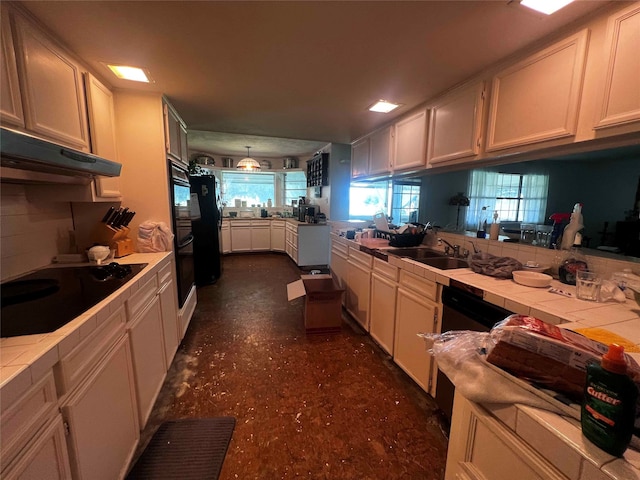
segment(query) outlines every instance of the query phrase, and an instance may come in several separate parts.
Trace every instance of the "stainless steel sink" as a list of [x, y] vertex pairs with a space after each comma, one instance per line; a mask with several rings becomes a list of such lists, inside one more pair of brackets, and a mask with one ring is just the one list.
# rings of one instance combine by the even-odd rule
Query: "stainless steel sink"
[[405, 258], [409, 258], [421, 263], [443, 270], [461, 268], [465, 268], [469, 266], [468, 262], [463, 259], [446, 256], [443, 252], [427, 248], [413, 247], [407, 247], [405, 248], [397, 248], [386, 251], [390, 254]]
[[470, 266], [467, 261], [463, 259], [443, 256], [439, 257], [425, 258], [419, 259], [421, 258], [415, 259], [415, 260], [421, 263], [443, 270], [455, 269], [460, 268], [466, 268]]
[[406, 247], [402, 248], [396, 248], [388, 250], [387, 252], [394, 255], [405, 258], [409, 258], [417, 260], [431, 258], [436, 258], [445, 257], [444, 253], [439, 251], [433, 250], [428, 248], [410, 247]]

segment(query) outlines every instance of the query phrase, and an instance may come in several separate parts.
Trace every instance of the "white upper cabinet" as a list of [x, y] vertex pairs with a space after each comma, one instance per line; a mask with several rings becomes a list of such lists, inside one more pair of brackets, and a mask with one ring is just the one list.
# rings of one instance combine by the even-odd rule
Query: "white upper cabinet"
[[370, 142], [369, 171], [370, 175], [389, 173], [392, 167], [393, 143], [394, 138], [393, 135], [393, 126], [389, 126], [371, 134], [369, 138]]
[[365, 137], [359, 140], [358, 140], [352, 144], [351, 169], [351, 175], [352, 179], [362, 178], [367, 176], [369, 172], [370, 144], [370, 137]]
[[486, 150], [492, 151], [566, 137], [570, 137], [575, 134], [584, 73], [587, 42], [590, 33], [585, 29], [516, 63], [493, 76]]
[[393, 164], [393, 171], [404, 170], [410, 168], [418, 168], [426, 166], [426, 141], [427, 111], [425, 109], [404, 118], [395, 123], [395, 138]]
[[0, 34], [1, 38], [0, 53], [0, 112], [2, 123], [12, 126], [24, 127], [24, 119], [20, 94], [16, 60], [11, 27], [10, 20], [8, 12], [2, 11], [0, 18], [1, 23]]
[[88, 131], [86, 106], [81, 67], [62, 50], [57, 44], [19, 14], [14, 15], [16, 31], [16, 54], [25, 118], [26, 129], [34, 133], [78, 150], [89, 151]]
[[187, 130], [185, 124], [171, 104], [165, 98], [163, 107], [164, 111], [165, 133], [166, 150], [169, 157], [186, 166], [188, 166], [189, 161], [187, 147]]
[[479, 154], [482, 116], [485, 92], [485, 85], [483, 81], [470, 84], [457, 89], [446, 95], [435, 105], [431, 107], [428, 138], [427, 161], [429, 165], [445, 162], [456, 159], [473, 157]]
[[[91, 151], [97, 155], [112, 161], [118, 161], [116, 144], [114, 102], [112, 92], [88, 72], [84, 76], [87, 101], [91, 143]], [[119, 177], [98, 177], [95, 181], [96, 195], [112, 201], [116, 200], [121, 197]]]
[[640, 120], [640, 4], [636, 4], [613, 15], [609, 19], [605, 44], [605, 54], [607, 58], [602, 102], [595, 128], [597, 129], [621, 125]]

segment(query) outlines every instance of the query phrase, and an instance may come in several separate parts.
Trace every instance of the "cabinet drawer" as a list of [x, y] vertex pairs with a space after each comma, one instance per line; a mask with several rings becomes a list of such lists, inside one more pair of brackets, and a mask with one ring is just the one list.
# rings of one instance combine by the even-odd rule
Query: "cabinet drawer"
[[133, 321], [145, 307], [145, 306], [151, 302], [158, 292], [158, 277], [155, 275], [150, 278], [148, 282], [141, 287], [127, 302], [128, 321]]
[[278, 229], [284, 229], [285, 227], [285, 223], [287, 222], [282, 221], [272, 220], [271, 223], [271, 228]]
[[99, 326], [87, 339], [82, 342], [54, 366], [57, 390], [59, 395], [64, 395], [76, 386], [94, 368], [98, 361], [117, 341], [124, 334], [126, 318], [123, 306], [113, 315]]
[[400, 272], [400, 277], [399, 284], [403, 287], [416, 293], [426, 298], [435, 302], [439, 302], [438, 293], [438, 284], [434, 282], [401, 269]]
[[2, 455], [0, 455], [0, 466], [3, 471], [15, 456], [24, 448], [36, 431], [52, 417], [57, 407], [57, 400], [53, 375], [50, 371], [46, 376], [34, 385], [18, 400], [11, 405], [1, 404], [1, 419], [0, 428], [2, 432], [1, 443]]
[[344, 244], [343, 244], [333, 241], [332, 244], [332, 252], [334, 251], [340, 254], [342, 254], [342, 256], [347, 257], [348, 255], [348, 246]]
[[168, 281], [171, 279], [172, 273], [172, 263], [168, 262], [165, 266], [161, 267], [158, 273], [159, 285], [163, 285]]
[[370, 269], [372, 265], [373, 256], [367, 253], [362, 252], [357, 249], [353, 247], [349, 247], [349, 259], [355, 262], [360, 264], [364, 267]]
[[373, 257], [373, 271], [379, 275], [387, 278], [395, 282], [398, 280], [398, 267], [390, 264], [378, 258]]
[[251, 221], [249, 220], [235, 220], [231, 223], [231, 227], [232, 229], [241, 228], [250, 228], [251, 226]]
[[270, 221], [268, 220], [252, 220], [251, 222], [251, 226], [254, 227], [260, 227], [269, 228], [270, 226]]

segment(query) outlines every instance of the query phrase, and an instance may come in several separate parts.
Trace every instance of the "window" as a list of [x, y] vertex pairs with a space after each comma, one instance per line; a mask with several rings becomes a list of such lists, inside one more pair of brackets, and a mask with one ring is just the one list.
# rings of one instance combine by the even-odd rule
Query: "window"
[[419, 182], [405, 182], [399, 183], [393, 182], [393, 190], [391, 216], [396, 224], [400, 224], [417, 222], [417, 216], [418, 212], [421, 186]]
[[548, 191], [548, 175], [534, 174], [503, 173], [480, 170], [472, 170], [469, 181], [470, 203], [467, 213], [466, 226], [467, 230], [476, 230], [482, 208], [486, 207], [487, 222], [491, 221], [493, 211], [497, 209], [500, 222], [508, 221], [544, 224]]
[[292, 200], [297, 200], [301, 196], [306, 196], [307, 190], [305, 173], [301, 171], [290, 171], [282, 174], [283, 180], [284, 201], [283, 202], [284, 205], [292, 205]]
[[242, 201], [246, 201], [247, 206], [261, 206], [267, 203], [269, 199], [275, 200], [275, 173], [271, 172], [251, 172], [251, 173], [232, 171], [221, 171], [221, 179], [222, 201], [233, 206], [234, 200], [238, 199]]
[[372, 182], [353, 182], [350, 186], [349, 210], [350, 218], [372, 220], [374, 215], [381, 212], [390, 217], [393, 223], [398, 224], [418, 221], [418, 211], [421, 183], [420, 179], [412, 180], [393, 181], [387, 180]]

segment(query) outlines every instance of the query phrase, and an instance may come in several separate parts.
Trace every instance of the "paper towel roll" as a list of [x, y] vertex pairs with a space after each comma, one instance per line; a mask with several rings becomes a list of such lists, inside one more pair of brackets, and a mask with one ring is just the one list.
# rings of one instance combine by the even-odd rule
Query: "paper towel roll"
[[490, 226], [490, 233], [489, 238], [492, 240], [497, 240], [498, 238], [500, 226], [499, 223], [492, 223]]

